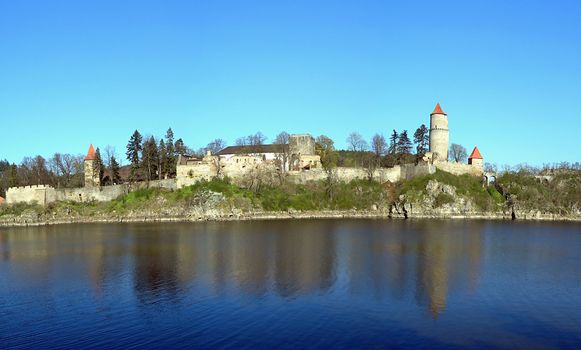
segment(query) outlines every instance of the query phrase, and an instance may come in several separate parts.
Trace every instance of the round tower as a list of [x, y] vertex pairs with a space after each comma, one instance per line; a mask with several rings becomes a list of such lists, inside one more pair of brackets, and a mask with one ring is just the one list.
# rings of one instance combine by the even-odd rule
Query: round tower
[[447, 114], [442, 110], [440, 105], [438, 102], [434, 110], [430, 115], [430, 126], [429, 147], [429, 151], [436, 155], [434, 159], [444, 160], [448, 160], [448, 150], [449, 134]]

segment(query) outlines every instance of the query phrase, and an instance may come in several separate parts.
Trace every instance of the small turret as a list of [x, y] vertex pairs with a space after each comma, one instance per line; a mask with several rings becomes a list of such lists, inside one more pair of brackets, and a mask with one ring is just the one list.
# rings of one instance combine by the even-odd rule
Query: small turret
[[478, 168], [483, 169], [483, 158], [477, 147], [475, 147], [472, 152], [468, 158], [468, 164]]

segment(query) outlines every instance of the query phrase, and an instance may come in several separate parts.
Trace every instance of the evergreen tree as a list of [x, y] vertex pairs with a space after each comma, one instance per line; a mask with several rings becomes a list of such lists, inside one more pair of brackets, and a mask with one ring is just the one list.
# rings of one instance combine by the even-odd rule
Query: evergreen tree
[[9, 182], [9, 187], [15, 187], [19, 186], [19, 182], [18, 177], [17, 168], [16, 164], [12, 163], [10, 167]]
[[410, 154], [411, 152], [412, 147], [412, 143], [409, 138], [407, 134], [407, 130], [405, 130], [399, 135], [399, 139], [397, 143], [397, 153], [402, 154]]
[[95, 151], [95, 162], [94, 160], [93, 164], [94, 174], [95, 172], [98, 176], [99, 182], [100, 183], [100, 185], [104, 175], [104, 165], [101, 156], [100, 150], [98, 147]]
[[176, 162], [177, 157], [175, 145], [174, 140], [174, 134], [171, 128], [169, 128], [166, 133], [165, 138], [165, 157], [166, 161], [164, 171], [165, 173], [170, 175], [175, 174]]
[[159, 156], [158, 159], [159, 160], [158, 167], [159, 171], [158, 171], [160, 181], [166, 175], [170, 172], [168, 168], [168, 157], [167, 148], [165, 143], [163, 139], [160, 139], [158, 149]]
[[117, 161], [116, 160], [114, 155], [112, 155], [110, 159], [110, 177], [112, 184], [118, 184], [122, 181], [121, 180], [119, 172], [120, 167]]
[[428, 151], [429, 141], [429, 131], [426, 126], [423, 124], [415, 131], [414, 136], [414, 142], [416, 145], [416, 154], [419, 155], [423, 155]]
[[185, 155], [187, 151], [186, 148], [186, 147], [182, 139], [180, 137], [175, 143], [175, 154], [178, 155]]
[[157, 146], [157, 144], [153, 136], [144, 141], [143, 145], [142, 156], [142, 163], [145, 173], [147, 181], [154, 179], [158, 169], [159, 157]]
[[140, 159], [139, 155], [142, 150], [142, 137], [138, 130], [135, 130], [128, 143], [127, 148], [126, 155], [131, 164], [131, 170], [130, 179], [133, 181], [137, 179]]
[[388, 150], [388, 154], [393, 155], [395, 155], [396, 154], [398, 150], [397, 146], [398, 144], [399, 136], [395, 129], [393, 132], [390, 137], [390, 144]]

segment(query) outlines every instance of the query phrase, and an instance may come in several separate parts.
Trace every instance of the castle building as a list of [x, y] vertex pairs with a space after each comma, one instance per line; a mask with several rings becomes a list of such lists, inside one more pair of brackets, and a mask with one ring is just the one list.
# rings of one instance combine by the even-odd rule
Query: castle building
[[95, 150], [92, 144], [91, 144], [88, 151], [86, 158], [85, 156], [84, 165], [85, 187], [100, 187], [100, 182], [99, 171], [96, 164], [97, 158]]
[[429, 150], [433, 155], [434, 159], [447, 161], [448, 157], [448, 152], [449, 134], [447, 114], [442, 109], [438, 102], [434, 110], [430, 115], [430, 125], [429, 146]]

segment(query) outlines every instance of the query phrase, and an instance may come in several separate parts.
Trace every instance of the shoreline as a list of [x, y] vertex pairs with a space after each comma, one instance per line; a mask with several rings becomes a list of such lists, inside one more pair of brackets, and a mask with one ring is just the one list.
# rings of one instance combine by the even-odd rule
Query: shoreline
[[[329, 219], [398, 219], [402, 220], [426, 219], [475, 220], [513, 221], [511, 215], [503, 213], [476, 213], [454, 214], [435, 213], [429, 214], [413, 214], [406, 216], [398, 213], [394, 214], [380, 211], [351, 211], [318, 211], [296, 212], [256, 212], [235, 214], [231, 213], [223, 213], [207, 215], [197, 215], [165, 216], [154, 215], [150, 216], [145, 215], [102, 217], [80, 217], [33, 220], [27, 220], [21, 217], [15, 218], [11, 221], [6, 220], [0, 221], [0, 227], [29, 227], [74, 224], [109, 223], [131, 223], [196, 222], [256, 221], [261, 220], [280, 220]], [[552, 214], [537, 214], [531, 215], [517, 216], [514, 221], [563, 222], [581, 222], [581, 217], [571, 217]]]

